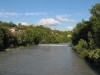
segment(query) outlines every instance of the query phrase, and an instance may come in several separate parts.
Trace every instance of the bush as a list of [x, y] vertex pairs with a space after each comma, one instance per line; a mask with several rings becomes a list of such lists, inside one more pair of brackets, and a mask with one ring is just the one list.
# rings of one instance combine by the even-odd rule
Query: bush
[[97, 50], [91, 50], [89, 53], [89, 57], [92, 59], [96, 59], [97, 61], [100, 57], [100, 49], [95, 49]]
[[74, 46], [73, 47], [73, 48], [76, 52], [80, 54], [83, 50], [88, 49], [88, 45], [86, 41], [82, 39], [78, 42], [78, 45]]
[[91, 62], [96, 66], [100, 67], [100, 49], [94, 49], [96, 50], [92, 50], [89, 52], [88, 59], [89, 57], [89, 62]]

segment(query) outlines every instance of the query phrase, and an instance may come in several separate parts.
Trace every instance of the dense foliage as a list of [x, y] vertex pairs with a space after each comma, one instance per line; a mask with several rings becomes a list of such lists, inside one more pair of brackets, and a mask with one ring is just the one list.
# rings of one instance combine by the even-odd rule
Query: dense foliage
[[67, 35], [71, 35], [71, 32], [69, 31], [65, 31], [53, 30], [47, 27], [41, 26], [43, 25], [38, 26], [30, 25], [25, 25], [27, 26], [19, 24], [17, 25], [11, 22], [7, 23], [9, 22], [4, 22], [0, 21], [0, 49], [12, 48], [15, 47], [22, 46], [37, 45], [40, 43], [46, 44], [53, 43], [62, 43], [69, 42], [71, 39], [71, 37], [67, 37]]
[[90, 62], [91, 62], [96, 65], [99, 65], [100, 67], [100, 4], [95, 4], [90, 10], [90, 11], [92, 15], [93, 16], [91, 16], [89, 21], [86, 21], [82, 20], [82, 22], [78, 23], [76, 27], [73, 29], [73, 35], [72, 33], [73, 38], [72, 36], [73, 49], [78, 53], [79, 53], [80, 57], [81, 56]]

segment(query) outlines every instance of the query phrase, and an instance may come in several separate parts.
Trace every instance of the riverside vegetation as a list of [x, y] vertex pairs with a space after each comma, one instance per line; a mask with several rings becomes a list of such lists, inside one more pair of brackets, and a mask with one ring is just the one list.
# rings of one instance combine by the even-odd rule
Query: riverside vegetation
[[17, 25], [12, 22], [4, 22], [0, 21], [0, 50], [4, 50], [8, 48], [13, 48], [21, 46], [37, 45], [40, 43], [44, 44], [55, 43], [60, 43], [69, 42], [71, 39], [71, 37], [67, 37], [67, 35], [71, 35], [71, 31], [65, 31], [53, 30], [47, 27], [45, 27], [42, 25], [38, 26], [30, 25], [26, 25], [26, 26], [21, 24], [20, 22], [18, 25]]
[[95, 4], [90, 10], [91, 15], [92, 14], [90, 18], [89, 17], [89, 21], [86, 21], [82, 20], [82, 22], [77, 23], [77, 25], [73, 30], [72, 39], [73, 47], [72, 47], [81, 57], [85, 59], [89, 62], [97, 66], [98, 67], [100, 67], [100, 3], [97, 4]]

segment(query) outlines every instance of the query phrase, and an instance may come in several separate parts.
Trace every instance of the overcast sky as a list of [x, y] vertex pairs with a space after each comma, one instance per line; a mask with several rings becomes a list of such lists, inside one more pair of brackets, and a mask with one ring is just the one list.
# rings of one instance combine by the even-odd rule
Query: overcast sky
[[90, 15], [89, 9], [96, 3], [100, 3], [100, 0], [0, 0], [0, 20], [3, 21], [7, 21], [7, 22], [11, 21], [15, 23], [19, 23], [20, 22], [24, 24], [29, 24], [42, 25], [50, 27], [54, 29], [65, 30], [70, 30], [74, 28], [76, 24], [77, 23], [81, 21], [82, 19], [87, 20], [88, 20], [91, 14]]

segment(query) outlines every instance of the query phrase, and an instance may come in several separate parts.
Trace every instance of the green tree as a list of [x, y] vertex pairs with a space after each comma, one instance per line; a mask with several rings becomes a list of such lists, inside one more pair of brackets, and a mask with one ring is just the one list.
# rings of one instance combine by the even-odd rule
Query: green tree
[[90, 22], [91, 21], [93, 25], [92, 25], [94, 33], [93, 38], [94, 36], [94, 41], [95, 41], [97, 46], [100, 47], [100, 4], [95, 4], [90, 10], [90, 11], [92, 15], [90, 18]]
[[95, 4], [90, 10], [91, 14], [92, 14], [89, 21], [85, 21], [83, 20], [82, 22], [78, 23], [76, 27], [74, 28], [73, 32], [72, 43], [74, 44], [73, 49], [75, 49], [76, 52], [80, 54], [78, 55], [85, 56], [85, 59], [92, 63], [100, 66], [100, 48], [99, 50], [100, 46], [100, 3], [97, 4]]
[[95, 43], [93, 39], [92, 33], [90, 32], [88, 32], [88, 34], [89, 46], [90, 49], [95, 49], [96, 47]]

